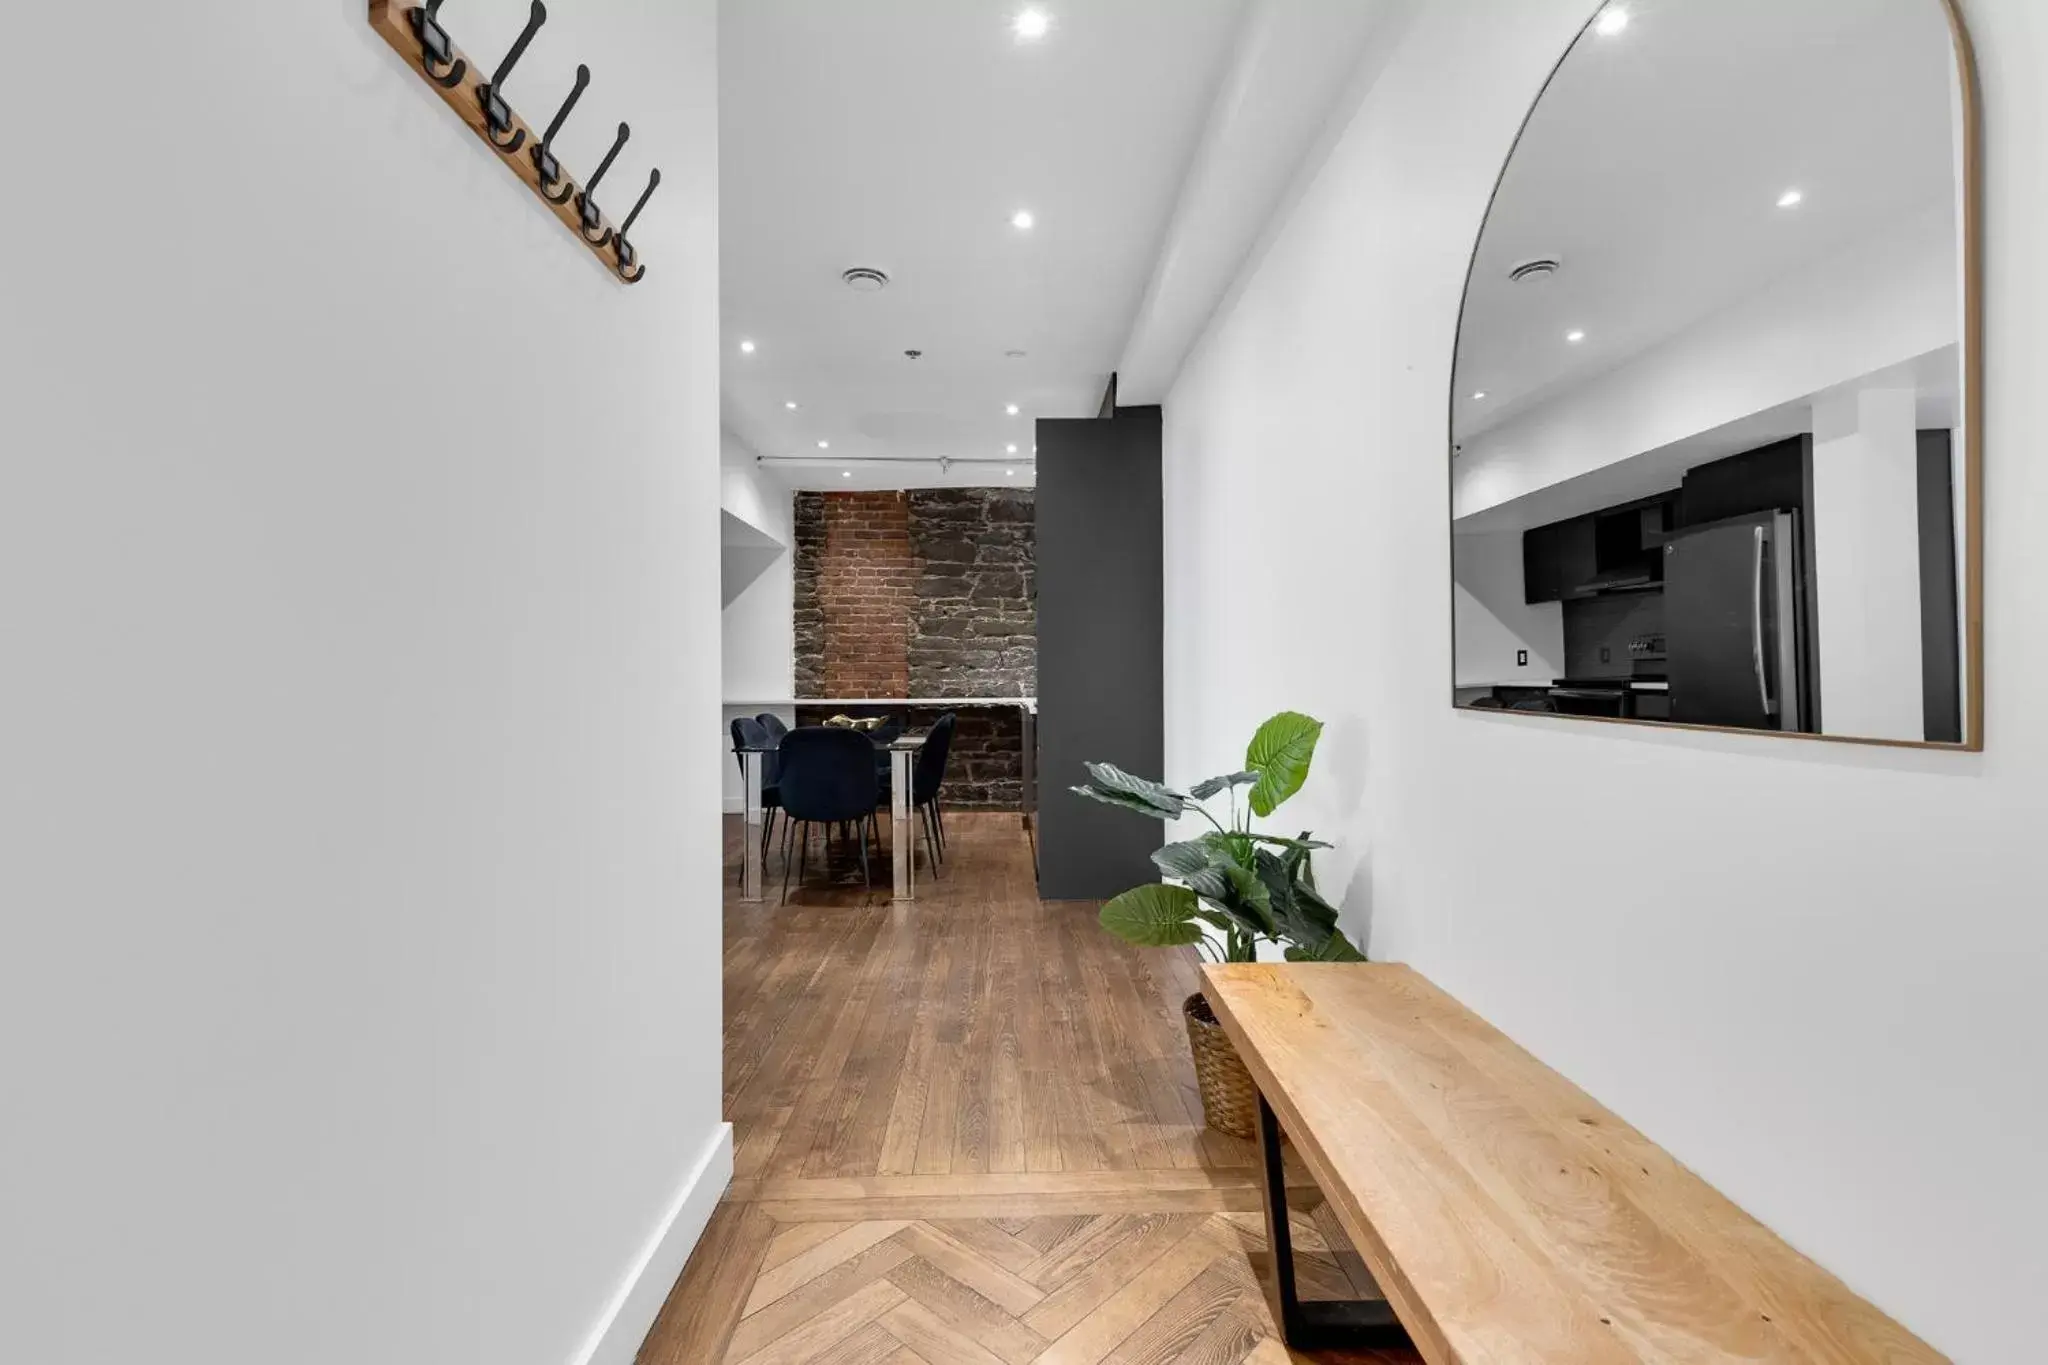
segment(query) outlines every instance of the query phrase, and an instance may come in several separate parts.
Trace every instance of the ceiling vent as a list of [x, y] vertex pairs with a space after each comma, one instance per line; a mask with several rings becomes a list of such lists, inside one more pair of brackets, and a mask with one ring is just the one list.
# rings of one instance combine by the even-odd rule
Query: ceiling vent
[[889, 284], [889, 276], [882, 270], [869, 267], [854, 267], [844, 271], [841, 277], [843, 284], [857, 292], [879, 292]]
[[1545, 279], [1559, 271], [1562, 263], [1557, 259], [1550, 257], [1541, 257], [1519, 263], [1510, 270], [1508, 276], [1511, 282], [1527, 282]]

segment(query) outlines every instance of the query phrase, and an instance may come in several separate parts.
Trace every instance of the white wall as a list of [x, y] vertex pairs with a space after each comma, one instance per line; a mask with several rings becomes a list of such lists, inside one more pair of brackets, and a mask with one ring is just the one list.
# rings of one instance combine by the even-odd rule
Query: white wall
[[[1457, 684], [1462, 687], [1507, 684], [1545, 685], [1566, 674], [1561, 602], [1527, 603], [1521, 531], [1461, 534], [1454, 538], [1455, 655]], [[1527, 651], [1527, 664], [1517, 664], [1520, 651]]]
[[787, 548], [722, 613], [724, 697], [739, 700], [792, 697], [794, 678], [792, 493], [787, 486], [754, 462], [754, 451], [728, 430], [722, 433], [721, 507]]
[[[1973, 756], [1647, 730], [1451, 709], [1446, 391], [1463, 276], [1489, 192], [1529, 101], [1591, 8], [1582, 0], [1434, 0], [1231, 309], [1217, 318], [1166, 400], [1168, 777], [1227, 770], [1257, 719], [1292, 705], [1331, 723], [1313, 776], [1285, 817], [1340, 841], [1323, 868], [1377, 957], [1409, 960], [1633, 1121], [1769, 1224], [1966, 1365], [2003, 1365], [2039, 1355], [2034, 1289], [2047, 1274], [2048, 1183], [2040, 1178], [2048, 1083], [2037, 1053], [2048, 1028], [2048, 946], [2039, 833], [2048, 815], [2048, 710], [2032, 700], [2048, 668], [2048, 544], [2032, 527], [2048, 497], [2048, 463], [2032, 457], [2044, 416], [2036, 375], [2048, 367], [2048, 265], [2034, 248], [2048, 226], [2048, 10], [2029, 0], [1969, 0], [1985, 85], [1988, 255], [1987, 753]], [[1215, 649], [1214, 621], [1257, 621], [1258, 649]]]
[[1825, 397], [1814, 404], [1813, 497], [1809, 512], [1815, 567], [1821, 717], [1825, 733], [1909, 740], [1926, 739], [1922, 631], [1916, 402], [1913, 388], [1872, 385]]
[[[545, 120], [582, 59], [597, 77], [559, 149], [587, 172], [623, 116], [635, 132], [610, 181], [622, 210], [655, 162], [666, 180], [634, 233], [651, 271], [638, 288], [619, 287], [368, 28], [363, 0], [280, 6], [196, 0], [104, 10], [12, 7], [0, 80], [13, 183], [39, 205], [0, 224], [0, 616], [6, 623], [0, 705], [0, 1076], [0, 1358], [43, 1365], [128, 1360], [215, 1365], [538, 1365], [627, 1360], [730, 1169], [721, 1105], [716, 749], [717, 408], [715, 10], [711, 0], [561, 4], [520, 67], [514, 102]], [[493, 62], [525, 19], [525, 0], [466, 0], [444, 12], [460, 43]]]
[[745, 705], [723, 707], [721, 741], [726, 751], [721, 764], [724, 810], [739, 811], [744, 799], [739, 772], [730, 755], [730, 720], [739, 715], [752, 716], [764, 709], [776, 709], [787, 723], [793, 723], [794, 708], [762, 708], [760, 701], [794, 697], [793, 558], [793, 495], [788, 486], [756, 463], [754, 450], [733, 432], [721, 431], [721, 504], [723, 509], [787, 546], [722, 612], [723, 662], [723, 698]]
[[1460, 519], [1534, 492], [1954, 344], [1958, 330], [1954, 213], [1940, 206], [1871, 233], [1825, 261], [1778, 279], [1601, 375], [1466, 440], [1455, 466], [1454, 506]]

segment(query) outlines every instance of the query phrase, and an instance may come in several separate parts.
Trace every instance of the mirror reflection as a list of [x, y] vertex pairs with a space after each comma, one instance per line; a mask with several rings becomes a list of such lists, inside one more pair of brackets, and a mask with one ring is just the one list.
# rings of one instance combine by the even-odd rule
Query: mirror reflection
[[1459, 333], [1451, 412], [1456, 705], [1913, 743], [1974, 743], [1969, 585], [1975, 550], [1964, 317], [1962, 73], [1942, 0], [1633, 0], [1596, 13], [1540, 95], [1505, 168], [1475, 251]]

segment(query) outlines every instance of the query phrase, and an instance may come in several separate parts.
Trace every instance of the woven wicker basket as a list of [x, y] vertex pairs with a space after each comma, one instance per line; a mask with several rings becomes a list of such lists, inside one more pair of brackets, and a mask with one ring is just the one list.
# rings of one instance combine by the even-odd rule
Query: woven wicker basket
[[1249, 1140], [1256, 1139], [1259, 1093], [1252, 1078], [1203, 994], [1198, 992], [1185, 999], [1183, 1010], [1207, 1125], [1230, 1136]]

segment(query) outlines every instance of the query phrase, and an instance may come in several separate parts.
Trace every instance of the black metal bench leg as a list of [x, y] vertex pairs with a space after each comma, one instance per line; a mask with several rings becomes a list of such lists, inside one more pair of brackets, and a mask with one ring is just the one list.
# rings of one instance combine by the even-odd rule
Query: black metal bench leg
[[1286, 1346], [1306, 1350], [1333, 1348], [1405, 1348], [1413, 1345], [1409, 1336], [1384, 1300], [1301, 1301], [1297, 1291], [1280, 1130], [1276, 1114], [1260, 1095], [1258, 1137], [1264, 1175], [1263, 1201], [1267, 1228], [1273, 1308]]

